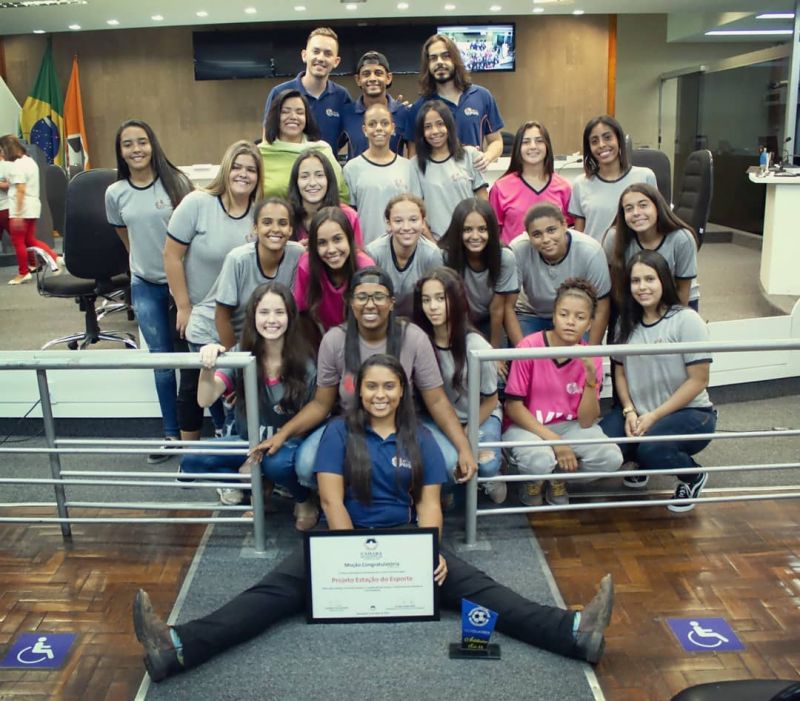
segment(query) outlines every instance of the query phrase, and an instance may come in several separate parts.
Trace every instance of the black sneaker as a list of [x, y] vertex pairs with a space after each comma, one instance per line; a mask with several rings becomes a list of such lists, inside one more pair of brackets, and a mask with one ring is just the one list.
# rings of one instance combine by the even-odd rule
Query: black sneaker
[[628, 488], [640, 490], [646, 488], [649, 482], [649, 475], [631, 475], [623, 478], [623, 485]]
[[[147, 455], [147, 463], [153, 465], [162, 463], [169, 460], [174, 456], [167, 453], [155, 453]], [[168, 436], [164, 440], [168, 442], [173, 441], [179, 440], [177, 438]], [[164, 448], [168, 448], [169, 446], [165, 444]]]
[[[681, 499], [698, 498], [708, 479], [708, 473], [703, 472], [695, 481], [690, 483], [679, 481], [673, 496], [675, 500]], [[686, 512], [694, 509], [695, 503], [671, 503], [666, 507], [673, 512]]]

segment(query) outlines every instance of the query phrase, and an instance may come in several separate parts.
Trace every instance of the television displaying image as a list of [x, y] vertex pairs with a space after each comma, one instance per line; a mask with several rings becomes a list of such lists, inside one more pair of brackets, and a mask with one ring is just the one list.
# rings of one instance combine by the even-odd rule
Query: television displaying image
[[471, 25], [441, 26], [437, 28], [437, 32], [451, 39], [459, 49], [467, 69], [472, 72], [495, 71], [515, 71], [515, 24], [505, 24], [503, 25]]

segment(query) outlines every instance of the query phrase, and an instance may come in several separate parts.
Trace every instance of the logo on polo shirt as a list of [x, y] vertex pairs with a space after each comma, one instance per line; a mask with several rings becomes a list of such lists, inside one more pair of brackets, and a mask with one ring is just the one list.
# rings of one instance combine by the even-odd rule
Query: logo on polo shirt
[[469, 107], [465, 108], [463, 112], [465, 116], [475, 117], [479, 117], [480, 113], [474, 108]]
[[568, 394], [579, 394], [583, 392], [582, 388], [577, 384], [579, 383], [571, 382], [566, 385], [565, 389]]
[[411, 469], [412, 466], [410, 461], [405, 458], [399, 458], [395, 455], [392, 459], [392, 465], [396, 468], [400, 468]]
[[339, 112], [331, 108], [327, 108], [325, 111], [326, 116], [333, 118], [339, 118], [340, 116]]

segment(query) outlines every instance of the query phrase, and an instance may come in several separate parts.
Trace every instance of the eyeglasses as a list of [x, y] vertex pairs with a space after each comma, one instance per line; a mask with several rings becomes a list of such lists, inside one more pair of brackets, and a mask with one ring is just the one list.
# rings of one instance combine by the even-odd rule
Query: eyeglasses
[[353, 301], [360, 306], [366, 306], [366, 305], [370, 299], [377, 307], [386, 304], [391, 298], [389, 294], [379, 291], [371, 293], [360, 292], [353, 295]]

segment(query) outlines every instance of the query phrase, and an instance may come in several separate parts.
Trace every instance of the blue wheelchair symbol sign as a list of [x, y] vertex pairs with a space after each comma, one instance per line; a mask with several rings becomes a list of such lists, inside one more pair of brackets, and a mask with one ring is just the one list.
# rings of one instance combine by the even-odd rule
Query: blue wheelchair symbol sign
[[703, 651], [710, 652], [723, 652], [743, 650], [744, 646], [724, 619], [720, 618], [697, 618], [685, 619], [669, 618], [668, 623], [672, 631], [685, 650], [695, 652]]
[[16, 640], [0, 664], [0, 667], [9, 668], [48, 669], [59, 669], [65, 661], [76, 634], [57, 634], [37, 632], [23, 634]]

